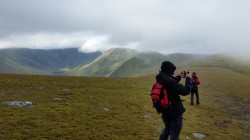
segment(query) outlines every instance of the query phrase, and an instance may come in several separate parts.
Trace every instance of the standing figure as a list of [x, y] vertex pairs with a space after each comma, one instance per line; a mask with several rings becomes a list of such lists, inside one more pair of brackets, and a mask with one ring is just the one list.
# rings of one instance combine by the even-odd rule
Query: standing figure
[[193, 87], [191, 91], [191, 100], [190, 105], [193, 105], [194, 103], [194, 93], [196, 97], [196, 104], [199, 105], [200, 103], [198, 91], [198, 86], [200, 83], [199, 79], [196, 74], [196, 72], [193, 72], [192, 75], [193, 83]]
[[171, 104], [171, 111], [166, 112], [162, 112], [162, 119], [164, 123], [165, 126], [160, 135], [159, 140], [168, 140], [168, 139], [170, 135], [170, 140], [178, 140], [182, 128], [183, 114], [185, 111], [185, 109], [180, 98], [180, 94], [184, 96], [190, 94], [192, 88], [191, 73], [186, 76], [185, 81], [185, 86], [179, 83], [179, 80], [181, 80], [181, 74], [176, 77], [173, 76], [176, 69], [176, 66], [171, 62], [167, 61], [163, 61], [161, 66], [161, 70], [160, 72], [156, 77], [156, 81], [160, 83], [166, 88], [168, 96], [170, 100]]

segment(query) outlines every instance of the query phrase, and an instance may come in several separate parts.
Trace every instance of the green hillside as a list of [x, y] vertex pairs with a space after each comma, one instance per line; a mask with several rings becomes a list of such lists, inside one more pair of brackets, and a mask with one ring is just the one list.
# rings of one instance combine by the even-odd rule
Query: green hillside
[[[30, 108], [0, 105], [1, 113], [0, 124], [0, 139], [75, 139], [84, 140], [88, 139], [117, 140], [143, 140], [141, 139], [153, 140], [157, 139], [163, 125], [161, 118], [152, 107], [151, 99], [149, 95], [151, 87], [154, 82], [155, 74], [136, 78], [86, 77], [41, 76], [23, 75], [12, 75], [0, 74], [0, 102], [5, 101], [31, 101], [34, 106]], [[249, 119], [250, 111], [250, 91], [249, 89], [250, 77], [238, 73], [224, 68], [208, 67], [199, 67], [191, 70], [195, 70], [200, 78], [201, 84], [199, 87], [201, 103], [199, 106], [190, 106], [189, 103], [190, 96], [182, 97], [186, 111], [184, 114], [184, 123], [180, 139], [184, 139], [188, 136], [191, 140], [196, 140], [192, 133], [197, 132], [205, 134], [204, 140], [222, 140], [220, 139], [233, 140], [239, 139], [241, 140], [250, 139], [250, 117]]]
[[108, 77], [132, 77], [146, 75], [153, 73], [158, 72], [161, 62], [166, 60], [171, 61], [181, 70], [185, 70], [202, 67], [218, 67], [227, 69], [246, 75], [250, 75], [250, 63], [246, 61], [238, 60], [232, 57], [220, 54], [212, 55], [193, 54], [177, 53], [165, 55], [157, 52], [138, 52], [134, 50], [122, 48], [114, 48], [107, 51], [103, 54], [99, 52], [93, 53], [81, 53], [75, 48], [70, 49], [41, 50], [31, 49], [6, 49], [0, 50], [0, 73], [34, 74], [47, 75], [60, 75], [83, 76]]
[[158, 72], [159, 69], [160, 71], [160, 66], [162, 61], [170, 61], [174, 63], [180, 71], [181, 70], [189, 70], [194, 68], [205, 67], [216, 67], [228, 69], [244, 75], [250, 75], [250, 63], [248, 62], [244, 62], [228, 56], [220, 55], [211, 55], [189, 54], [177, 53], [173, 54], [165, 55], [159, 53], [153, 52], [149, 52], [145, 53], [140, 53], [127, 61], [109, 76], [116, 77], [133, 77], [138, 76], [147, 75], [151, 73]]
[[72, 75], [87, 76], [99, 76], [103, 77], [108, 76], [114, 71], [118, 68], [125, 62], [137, 54], [137, 52], [133, 50], [121, 48], [114, 48], [107, 51], [102, 55], [95, 59], [94, 61], [87, 65], [84, 65], [83, 67], [75, 69], [72, 74]]
[[186, 67], [192, 62], [201, 58], [205, 57], [206, 55], [186, 54], [178, 53], [166, 55], [160, 54], [162, 53], [152, 52], [141, 52], [136, 55], [122, 64], [120, 67], [113, 71], [110, 75], [112, 77], [132, 77], [146, 75], [153, 73], [159, 70], [162, 61], [167, 61], [165, 60], [171, 61], [177, 65], [175, 66], [182, 67]]
[[2, 73], [7, 73], [24, 74], [49, 74], [49, 72], [41, 70], [42, 69], [36, 69], [29, 67], [25, 65], [21, 65], [23, 64], [18, 62], [18, 61], [19, 60], [14, 57], [11, 58], [15, 58], [14, 60], [9, 57], [7, 57], [4, 55], [0, 55], [0, 66], [1, 64], [0, 71]]
[[120, 66], [117, 70], [113, 72], [110, 76], [115, 77], [130, 77], [143, 75], [157, 71], [159, 69], [161, 62], [165, 60], [165, 56], [159, 53], [153, 52], [145, 52], [137, 55], [127, 61]]
[[100, 52], [92, 53], [81, 53], [76, 49], [75, 48], [71, 49], [58, 49], [50, 50], [32, 49], [28, 49], [23, 48], [19, 49], [1, 49], [0, 52], [0, 57], [4, 59], [0, 59], [0, 64], [3, 64], [3, 67], [0, 68], [0, 72], [5, 73], [10, 73], [31, 74], [68, 74], [63, 71], [63, 69], [70, 69], [74, 68], [79, 65], [83, 65], [89, 63], [101, 54]]
[[239, 73], [247, 75], [250, 75], [250, 62], [245, 61], [233, 58], [228, 56], [223, 55], [219, 54], [221, 55], [212, 55], [204, 57], [190, 63], [190, 66], [193, 67], [219, 67], [228, 69], [236, 72]]

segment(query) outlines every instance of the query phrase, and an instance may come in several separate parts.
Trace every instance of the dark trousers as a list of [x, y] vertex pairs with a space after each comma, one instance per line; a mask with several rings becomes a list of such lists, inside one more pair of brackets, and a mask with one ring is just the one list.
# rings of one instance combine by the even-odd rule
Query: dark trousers
[[196, 87], [192, 89], [191, 94], [191, 100], [190, 104], [193, 105], [194, 101], [194, 93], [196, 97], [196, 104], [200, 104], [198, 91], [198, 87]]
[[162, 118], [165, 125], [165, 127], [162, 131], [160, 135], [159, 140], [168, 140], [168, 139], [170, 135], [170, 140], [178, 140], [179, 138], [180, 133], [182, 128], [183, 115], [181, 115], [175, 118], [170, 118], [166, 117], [163, 115], [162, 114]]

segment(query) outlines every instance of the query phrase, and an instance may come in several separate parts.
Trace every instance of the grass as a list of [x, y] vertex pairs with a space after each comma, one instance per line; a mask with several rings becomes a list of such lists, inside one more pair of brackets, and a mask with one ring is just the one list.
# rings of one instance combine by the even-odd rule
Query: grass
[[[163, 126], [160, 115], [156, 113], [152, 106], [149, 94], [151, 87], [154, 82], [154, 75], [135, 78], [109, 78], [87, 77], [42, 76], [22, 75], [14, 75], [0, 74], [0, 101], [16, 100], [33, 102], [34, 108], [19, 107], [0, 105], [0, 139], [72, 139], [95, 140], [99, 139], [108, 140], [139, 140], [143, 139], [152, 140], [158, 139], [158, 136]], [[223, 138], [228, 140], [243, 139], [249, 139], [249, 116], [240, 116], [228, 108], [227, 100], [230, 104], [231, 98], [235, 101], [246, 103], [249, 107], [249, 90], [247, 90], [250, 78], [224, 69], [211, 68], [207, 69], [203, 68], [194, 69], [200, 78], [202, 84], [200, 86], [201, 105], [197, 106], [189, 106], [189, 100], [190, 96], [182, 97], [185, 100], [184, 105], [187, 110], [184, 114], [184, 124], [180, 138], [185, 139], [187, 135], [193, 140], [197, 139], [192, 136], [193, 131], [203, 133], [207, 136], [203, 140], [219, 140]], [[62, 98], [65, 100], [53, 100], [53, 98]], [[150, 115], [151, 117], [145, 119], [144, 115]], [[239, 112], [245, 111], [238, 109]], [[236, 105], [235, 107], [241, 107]]]
[[[250, 120], [249, 116], [250, 114], [249, 110], [250, 100], [250, 92], [248, 89], [250, 80], [249, 76], [242, 75], [226, 69], [220, 68], [201, 68], [197, 69], [192, 69], [197, 72], [201, 82], [200, 88], [201, 104], [200, 106], [189, 106], [190, 96], [184, 98], [187, 102], [184, 103], [188, 111], [185, 114], [186, 119], [184, 129], [184, 135], [186, 130], [191, 130], [191, 132], [197, 131], [205, 134], [208, 136], [204, 139], [229, 139], [242, 139], [242, 140], [250, 138]], [[188, 135], [188, 133], [185, 134]]]

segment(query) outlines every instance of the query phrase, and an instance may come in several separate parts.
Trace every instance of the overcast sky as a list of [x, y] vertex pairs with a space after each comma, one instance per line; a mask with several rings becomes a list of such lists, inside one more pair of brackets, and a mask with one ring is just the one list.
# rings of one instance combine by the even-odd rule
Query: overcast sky
[[75, 47], [85, 52], [102, 51], [115, 47], [122, 47], [145, 51], [157, 51], [165, 54], [177, 52], [186, 53], [231, 53], [247, 55], [250, 50], [250, 0], [0, 0], [0, 48], [22, 47], [31, 48], [42, 48], [46, 49], [55, 48], [70, 48]]

